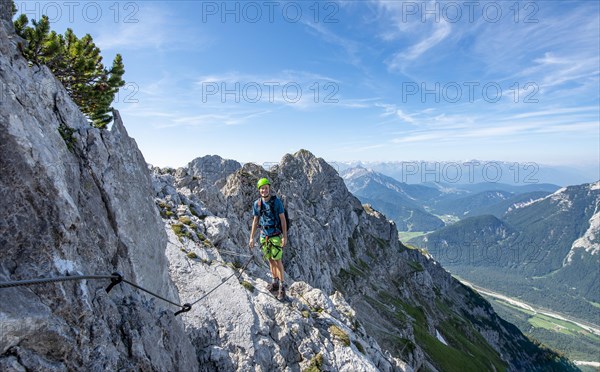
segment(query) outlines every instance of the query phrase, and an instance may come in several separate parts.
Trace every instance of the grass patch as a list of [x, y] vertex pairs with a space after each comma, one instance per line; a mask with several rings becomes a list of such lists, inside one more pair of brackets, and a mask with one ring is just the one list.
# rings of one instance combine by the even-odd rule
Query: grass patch
[[[497, 353], [477, 331], [471, 325], [466, 323], [462, 319], [452, 318], [440, 324], [440, 329], [450, 346], [445, 346], [435, 338], [437, 345], [432, 351], [437, 357], [440, 362], [439, 366], [446, 370], [452, 370], [446, 368], [448, 363], [452, 363], [453, 370], [460, 371], [475, 371], [492, 370], [503, 371], [507, 369], [507, 365], [502, 361]], [[451, 358], [446, 352], [454, 354]]]
[[179, 218], [179, 221], [184, 224], [189, 226], [190, 225], [192, 224], [191, 218], [187, 216], [183, 216]]
[[[392, 317], [399, 322], [395, 325], [402, 327], [406, 325], [408, 320], [404, 312], [398, 310], [394, 311], [388, 304], [396, 300], [391, 297], [384, 294], [380, 294], [381, 300], [379, 299], [368, 296], [365, 297], [365, 301], [383, 315], [384, 314], [388, 317]], [[397, 305], [396, 303], [393, 305]]]
[[397, 337], [396, 335], [396, 341], [399, 345], [401, 347], [401, 351], [402, 355], [408, 355], [413, 353], [416, 348], [416, 345], [410, 340], [405, 338]]
[[385, 240], [377, 237], [373, 237], [376, 241], [380, 249], [384, 249], [388, 247], [388, 242]]
[[340, 281], [342, 286], [346, 283], [347, 283], [351, 281], [353, 282], [355, 280], [356, 276], [357, 275], [353, 274], [346, 270], [342, 268], [341, 268], [338, 274], [339, 281]]
[[472, 325], [454, 316], [450, 305], [438, 300], [435, 311], [445, 314], [451, 319], [438, 325], [438, 330], [443, 334], [449, 345], [445, 345], [428, 331], [427, 313], [425, 308], [411, 305], [385, 292], [378, 292], [376, 298], [365, 297], [367, 302], [390, 320], [398, 327], [403, 327], [409, 322], [413, 325], [415, 342], [390, 334], [384, 335], [386, 347], [394, 349], [401, 355], [406, 355], [416, 348], [415, 344], [420, 346], [424, 351], [428, 360], [440, 371], [488, 371], [492, 370], [503, 371], [508, 368], [495, 351], [475, 329]]
[[577, 325], [569, 322], [554, 318], [541, 314], [535, 314], [534, 316], [528, 319], [528, 323], [537, 328], [541, 328], [577, 338], [582, 338], [586, 337], [596, 344], [600, 343], [600, 337]]
[[193, 252], [188, 252], [186, 256], [191, 259], [196, 259], [198, 258], [197, 254]]
[[545, 317], [536, 315], [528, 319], [528, 322], [534, 327], [538, 328], [542, 328], [555, 331], [562, 333], [569, 334], [573, 334], [570, 332], [568, 332], [568, 330], [561, 326], [557, 325], [551, 321], [550, 321]]
[[183, 224], [172, 224], [171, 227], [174, 233], [179, 237], [181, 237], [185, 235], [185, 229]]
[[435, 299], [436, 306], [439, 311], [440, 309], [444, 315], [450, 316], [453, 312], [450, 306], [451, 306], [451, 302], [447, 299], [441, 300], [442, 296], [438, 295], [438, 298]]
[[362, 269], [357, 266], [353, 265], [349, 265], [351, 266], [348, 268], [350, 275], [357, 277], [367, 277], [367, 273], [365, 273]]
[[351, 237], [348, 237], [348, 245], [350, 253], [353, 258], [356, 256], [356, 244], [355, 240]]
[[424, 271], [424, 267], [421, 264], [421, 263], [414, 261], [408, 261], [408, 265], [413, 269], [416, 270], [413, 272], [420, 272]]
[[241, 282], [241, 285], [246, 289], [252, 293], [254, 293], [255, 287], [249, 282], [244, 280], [244, 281]]
[[599, 303], [591, 302], [593, 301], [588, 301], [591, 305], [595, 307], [600, 308], [600, 304]]
[[[403, 242], [408, 241], [416, 237], [418, 237], [426, 234], [428, 232], [414, 232], [410, 231], [412, 232], [398, 232], [398, 236], [401, 241]], [[408, 246], [405, 242], [404, 245]], [[410, 248], [413, 249], [415, 248]]]
[[78, 130], [69, 127], [63, 123], [61, 123], [58, 128], [59, 133], [63, 139], [67, 147], [70, 152], [73, 152], [75, 147], [76, 139], [73, 134]]
[[302, 371], [304, 372], [321, 372], [324, 364], [323, 357], [321, 353], [320, 353], [311, 359], [311, 360], [308, 367], [307, 368]]
[[356, 341], [354, 341], [352, 342], [359, 352], [363, 354], [366, 354], [363, 346], [360, 342]]
[[[471, 371], [476, 372], [489, 370], [504, 371], [507, 367], [496, 352], [474, 328], [473, 326], [454, 317], [438, 326], [440, 331], [448, 342], [449, 346], [444, 345], [433, 335], [429, 334], [427, 324], [427, 316], [424, 308], [404, 303], [400, 300], [384, 293], [378, 294], [384, 302], [393, 304], [397, 308], [401, 308], [415, 321], [412, 321], [416, 343], [422, 347], [431, 363], [440, 370], [447, 371]], [[449, 306], [446, 305], [437, 310], [449, 311]], [[402, 311], [396, 311], [396, 317], [399, 321]], [[403, 342], [408, 346], [408, 339]]]
[[363, 271], [367, 271], [367, 273], [370, 269], [370, 265], [366, 262], [364, 260], [360, 259], [358, 263], [358, 265]]
[[349, 347], [350, 345], [350, 338], [348, 334], [336, 325], [331, 325], [328, 330], [333, 337], [341, 342], [344, 346]]

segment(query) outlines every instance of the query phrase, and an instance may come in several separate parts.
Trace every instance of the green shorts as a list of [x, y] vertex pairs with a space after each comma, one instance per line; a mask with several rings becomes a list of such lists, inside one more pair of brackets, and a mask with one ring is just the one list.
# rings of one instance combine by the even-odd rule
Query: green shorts
[[283, 251], [281, 245], [281, 236], [274, 236], [268, 238], [260, 237], [260, 241], [263, 253], [265, 259], [281, 260]]

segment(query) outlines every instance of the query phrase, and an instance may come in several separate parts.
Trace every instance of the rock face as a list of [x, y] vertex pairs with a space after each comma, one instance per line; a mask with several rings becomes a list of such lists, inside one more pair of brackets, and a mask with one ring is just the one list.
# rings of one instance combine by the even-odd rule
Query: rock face
[[[152, 199], [151, 181], [144, 160], [135, 143], [127, 134], [117, 112], [111, 132], [92, 128], [47, 67], [29, 66], [14, 48], [18, 38], [4, 27], [0, 27], [0, 84], [3, 90], [0, 105], [0, 189], [3, 207], [0, 213], [0, 240], [1, 246], [0, 281], [82, 274], [109, 274], [117, 270], [126, 278], [168, 298], [177, 299], [177, 292], [169, 277], [164, 250], [168, 240], [162, 228], [148, 229], [162, 224]], [[120, 284], [108, 295], [104, 289], [110, 282], [104, 281], [67, 282], [37, 286], [0, 289], [0, 370], [113, 370], [138, 368], [148, 370], [193, 370], [198, 367], [192, 345], [185, 333], [181, 320], [171, 316], [171, 308], [142, 295], [131, 287]], [[74, 132], [71, 151], [59, 132], [59, 127], [70, 127]], [[10, 15], [4, 9], [10, 2], [2, 1], [4, 23], [10, 22]]]

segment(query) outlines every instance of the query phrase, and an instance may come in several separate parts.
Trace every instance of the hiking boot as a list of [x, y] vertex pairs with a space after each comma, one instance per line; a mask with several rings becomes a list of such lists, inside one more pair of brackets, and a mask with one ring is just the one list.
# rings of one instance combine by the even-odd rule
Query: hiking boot
[[286, 295], [284, 286], [282, 285], [279, 290], [277, 298], [279, 300], [284, 300]]
[[267, 288], [270, 292], [274, 292], [278, 290], [279, 288], [279, 282], [275, 281], [277, 282], [273, 282], [267, 286]]

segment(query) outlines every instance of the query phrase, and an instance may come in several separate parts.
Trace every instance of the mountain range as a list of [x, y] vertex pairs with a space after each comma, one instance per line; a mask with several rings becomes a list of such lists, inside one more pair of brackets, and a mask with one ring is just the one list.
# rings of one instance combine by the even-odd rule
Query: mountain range
[[439, 183], [408, 184], [369, 169], [361, 167], [347, 169], [341, 173], [348, 189], [364, 203], [370, 204], [390, 218], [397, 224], [399, 231], [435, 231], [445, 226], [448, 220], [444, 221], [444, 216], [452, 216], [454, 220], [479, 215], [490, 214], [500, 217], [513, 206], [540, 198], [558, 190], [559, 186], [548, 184], [516, 185], [489, 182], [463, 185]]
[[600, 292], [598, 288], [600, 260], [600, 182], [563, 188], [549, 195], [533, 200], [514, 204], [501, 216], [484, 215], [466, 219], [421, 237], [416, 238], [411, 242], [425, 248], [445, 266], [453, 272], [487, 288], [498, 290], [589, 321], [598, 324], [598, 311], [594, 303], [600, 303]]
[[[406, 184], [361, 166], [341, 172], [349, 189], [365, 203], [393, 218], [401, 231], [407, 227], [425, 230], [400, 234], [402, 240], [427, 250], [453, 274], [478, 286], [526, 302], [547, 312], [558, 312], [564, 316], [598, 325], [600, 314], [598, 302], [598, 237], [600, 233], [597, 218], [598, 200], [596, 194], [597, 183], [560, 188], [551, 184], [514, 185], [497, 183], [451, 184], [438, 183]], [[579, 335], [558, 329], [550, 323], [540, 324], [533, 313], [523, 313], [495, 301], [495, 305], [502, 314], [518, 324], [523, 331], [532, 334], [581, 360], [598, 360], [595, 352], [600, 341], [594, 334], [581, 330]], [[393, 215], [393, 211], [413, 209], [444, 220], [445, 225], [423, 236], [431, 226], [410, 223], [411, 214]], [[419, 186], [420, 193], [404, 192]], [[426, 187], [431, 188], [426, 192], [421, 191]]]
[[426, 211], [422, 205], [439, 197], [443, 193], [431, 187], [402, 183], [390, 177], [362, 168], [351, 168], [341, 174], [348, 189], [363, 202], [374, 206], [395, 222], [400, 231], [432, 231], [443, 227], [444, 223], [441, 219]]
[[357, 161], [353, 162], [331, 161], [332, 166], [341, 174], [348, 169], [359, 167], [369, 169], [395, 179], [401, 182], [412, 184], [435, 183], [442, 183], [454, 185], [465, 185], [483, 183], [500, 183], [525, 186], [547, 183], [563, 186], [593, 182], [600, 178], [600, 171], [597, 164], [591, 164], [587, 166], [582, 165], [578, 167], [542, 164], [531, 162], [517, 162], [497, 161], [470, 160], [466, 161], [407, 161], [385, 162], [367, 162]]

